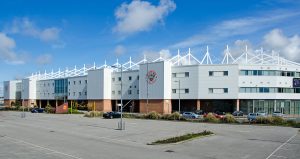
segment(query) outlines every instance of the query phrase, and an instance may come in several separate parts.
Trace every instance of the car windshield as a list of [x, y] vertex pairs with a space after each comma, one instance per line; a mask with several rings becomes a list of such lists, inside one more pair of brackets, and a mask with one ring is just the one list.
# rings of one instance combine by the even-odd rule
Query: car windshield
[[280, 113], [282, 112], [276, 111], [273, 113]]

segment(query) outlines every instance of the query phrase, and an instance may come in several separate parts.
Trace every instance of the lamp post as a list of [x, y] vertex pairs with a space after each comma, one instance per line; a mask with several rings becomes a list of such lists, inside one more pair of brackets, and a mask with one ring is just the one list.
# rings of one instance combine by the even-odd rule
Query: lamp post
[[123, 122], [123, 100], [122, 95], [123, 91], [122, 88], [123, 90], [122, 86], [123, 74], [122, 76], [123, 72], [122, 74], [123, 70], [123, 66], [121, 64], [121, 67], [116, 66], [112, 66], [110, 67], [119, 69], [120, 67], [121, 71], [121, 82], [120, 80], [121, 84], [121, 93], [120, 97], [121, 103], [120, 105], [121, 109], [121, 116], [120, 120], [119, 127], [120, 130], [124, 130], [126, 128], [122, 125], [124, 125]]
[[180, 106], [181, 100], [180, 102], [181, 98], [180, 94], [181, 96], [180, 91], [180, 80], [178, 80], [173, 82], [179, 83], [178, 84], [179, 94], [179, 104], [178, 102], [179, 106], [179, 114], [181, 111], [181, 104]]

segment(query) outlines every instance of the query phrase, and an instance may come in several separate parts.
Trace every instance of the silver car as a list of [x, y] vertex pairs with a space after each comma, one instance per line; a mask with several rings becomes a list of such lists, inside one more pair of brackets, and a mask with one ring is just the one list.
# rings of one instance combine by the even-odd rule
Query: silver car
[[279, 111], [274, 111], [276, 112], [273, 112], [272, 116], [277, 117], [283, 117], [285, 115]]

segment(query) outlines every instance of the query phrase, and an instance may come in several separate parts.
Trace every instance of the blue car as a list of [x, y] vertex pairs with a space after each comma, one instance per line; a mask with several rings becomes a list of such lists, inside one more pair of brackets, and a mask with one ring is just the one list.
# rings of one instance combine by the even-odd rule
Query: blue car
[[187, 118], [194, 119], [199, 118], [199, 115], [192, 112], [185, 112], [181, 115], [185, 118]]
[[31, 111], [31, 113], [43, 113], [44, 111], [44, 109], [42, 108], [33, 108]]

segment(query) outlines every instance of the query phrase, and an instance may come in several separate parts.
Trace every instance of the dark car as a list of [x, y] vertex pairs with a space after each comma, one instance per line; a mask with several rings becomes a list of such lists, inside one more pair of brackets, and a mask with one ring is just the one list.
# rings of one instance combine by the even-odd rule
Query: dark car
[[243, 116], [244, 115], [242, 111], [235, 111], [231, 114], [234, 116]]
[[203, 115], [204, 113], [204, 111], [202, 110], [196, 110], [194, 113], [198, 115]]
[[121, 117], [121, 113], [119, 112], [106, 112], [108, 113], [104, 113], [103, 116], [103, 117], [108, 119], [119, 118]]
[[31, 111], [31, 113], [43, 113], [44, 111], [44, 109], [42, 108], [33, 108]]

